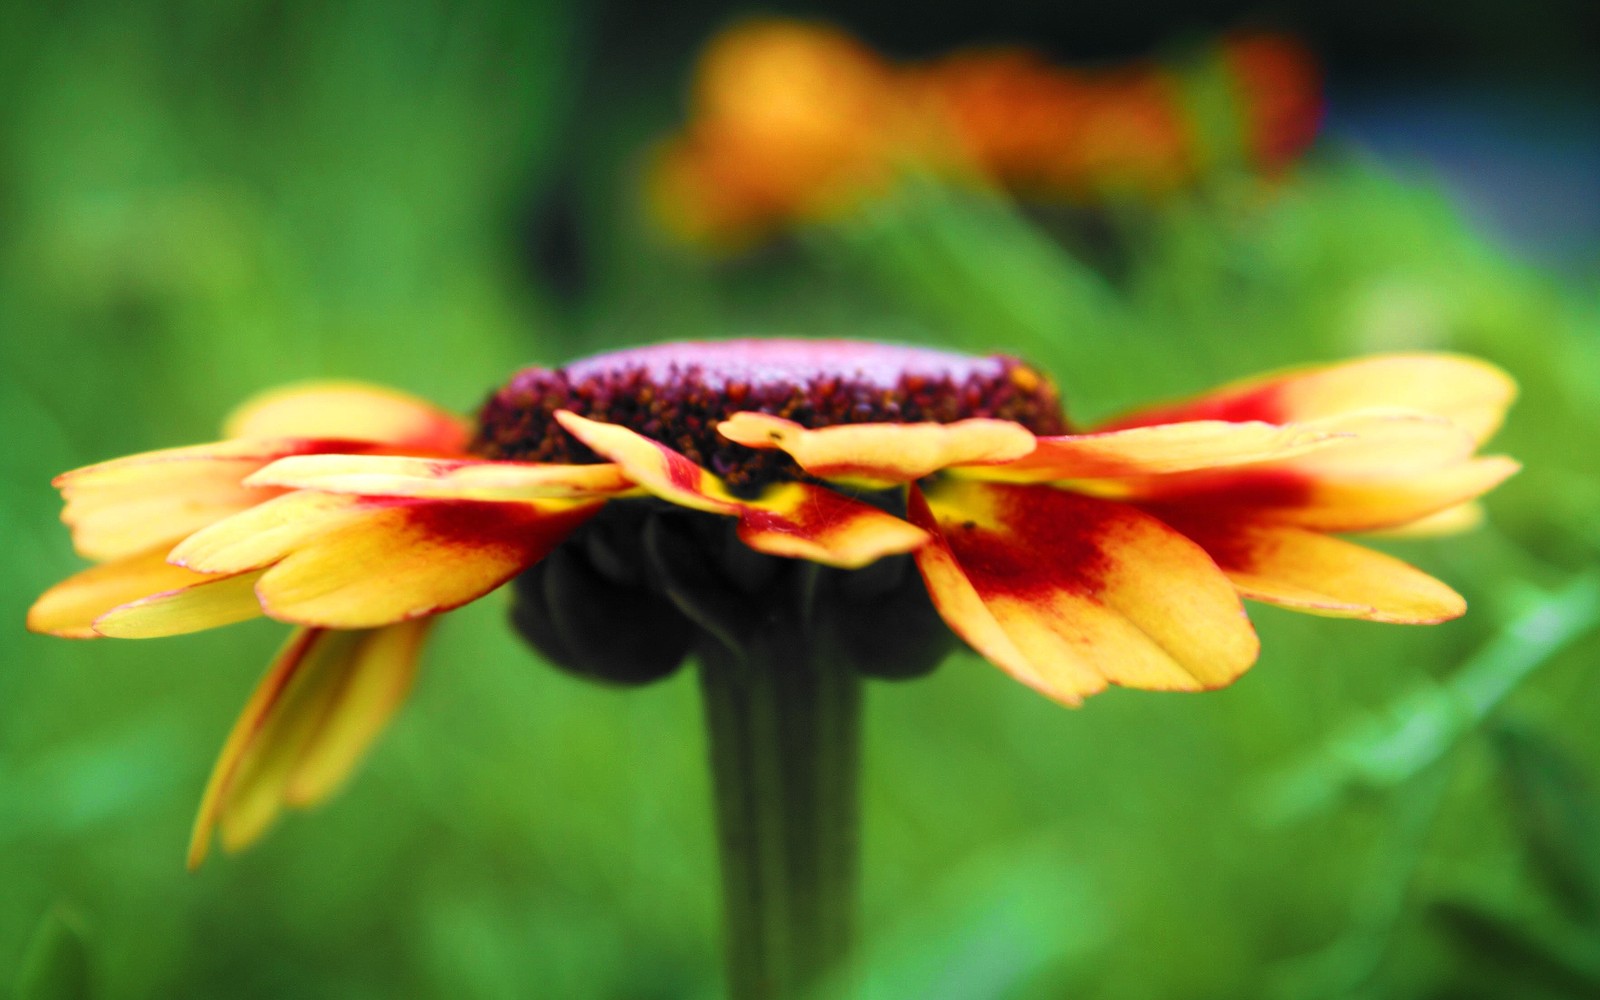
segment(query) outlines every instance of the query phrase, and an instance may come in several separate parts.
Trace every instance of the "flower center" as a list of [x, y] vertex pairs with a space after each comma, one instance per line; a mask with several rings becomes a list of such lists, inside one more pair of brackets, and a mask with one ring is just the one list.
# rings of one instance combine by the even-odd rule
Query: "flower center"
[[751, 450], [720, 437], [715, 426], [735, 412], [759, 412], [784, 417], [809, 428], [855, 423], [945, 423], [980, 417], [1011, 420], [1040, 435], [1063, 433], [1065, 422], [1057, 395], [1049, 381], [1018, 359], [1004, 356], [977, 357], [923, 348], [837, 340], [808, 341], [775, 339], [665, 344], [597, 355], [557, 369], [529, 368], [518, 373], [483, 405], [473, 452], [491, 459], [560, 463], [594, 463], [601, 459], [558, 426], [553, 414], [561, 409], [628, 428], [671, 447], [724, 478], [735, 489], [756, 489], [776, 480], [799, 478], [800, 472], [783, 452]]

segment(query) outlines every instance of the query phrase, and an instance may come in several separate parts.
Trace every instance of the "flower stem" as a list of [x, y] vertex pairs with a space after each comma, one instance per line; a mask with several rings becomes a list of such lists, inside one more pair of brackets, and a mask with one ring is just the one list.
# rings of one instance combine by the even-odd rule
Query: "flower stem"
[[826, 656], [819, 635], [800, 626], [804, 613], [759, 628], [737, 652], [720, 643], [706, 643], [698, 655], [712, 765], [723, 888], [727, 970], [732, 1000], [789, 1000], [810, 995], [828, 975], [842, 969], [853, 939], [857, 881], [860, 678], [841, 658]]

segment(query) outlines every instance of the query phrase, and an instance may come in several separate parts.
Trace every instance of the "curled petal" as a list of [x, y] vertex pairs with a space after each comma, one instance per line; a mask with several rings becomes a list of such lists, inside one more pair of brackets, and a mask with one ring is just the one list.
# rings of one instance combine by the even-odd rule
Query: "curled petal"
[[114, 637], [140, 638], [182, 634], [250, 619], [261, 614], [252, 590], [254, 577], [220, 578], [166, 564], [164, 548], [86, 569], [49, 589], [30, 607], [26, 623], [30, 630], [71, 638]]
[[1110, 683], [1151, 689], [1198, 690], [1224, 686], [1242, 674], [1256, 658], [1259, 644], [1230, 584], [1200, 547], [1152, 517], [1128, 506], [1046, 487], [950, 480], [926, 491], [912, 489], [909, 518], [935, 538], [915, 555], [936, 607], [951, 627], [977, 650], [1018, 679], [1059, 700], [1072, 704]]
[[322, 492], [419, 498], [503, 501], [614, 496], [636, 488], [615, 464], [565, 465], [398, 456], [352, 455], [316, 455], [287, 458], [249, 476], [248, 485], [314, 490]]
[[1338, 364], [1294, 369], [1240, 381], [1187, 401], [1146, 409], [1109, 422], [1106, 430], [1199, 420], [1260, 421], [1277, 424], [1301, 422], [1372, 408], [1400, 407], [1441, 417], [1455, 423], [1479, 443], [1488, 439], [1499, 426], [1517, 388], [1507, 373], [1487, 362], [1438, 352], [1381, 356]]
[[1468, 501], [1445, 509], [1395, 528], [1378, 530], [1370, 533], [1376, 536], [1391, 538], [1431, 538], [1463, 533], [1478, 527], [1483, 523], [1486, 515], [1483, 505], [1477, 501]]
[[728, 439], [751, 448], [784, 450], [807, 472], [819, 478], [876, 484], [907, 483], [952, 466], [989, 465], [1018, 459], [1034, 450], [1034, 434], [1012, 421], [975, 418], [948, 424], [926, 423], [904, 424], [879, 423], [842, 425], [809, 430], [792, 421], [762, 413], [740, 412], [718, 425], [719, 432]]
[[877, 508], [816, 485], [804, 483], [783, 483], [771, 488], [755, 500], [741, 503], [737, 533], [749, 547], [768, 554], [802, 559], [848, 569], [861, 568], [885, 556], [914, 551], [929, 539], [924, 531]]
[[1296, 527], [1155, 511], [1158, 515], [1207, 551], [1244, 597], [1310, 613], [1404, 624], [1433, 624], [1461, 616], [1467, 608], [1464, 599], [1447, 585], [1399, 560], [1352, 543]]
[[734, 496], [719, 478], [671, 449], [623, 427], [590, 420], [564, 411], [556, 413], [563, 426], [590, 448], [621, 466], [628, 477], [654, 495], [682, 507], [739, 518], [738, 536], [751, 547], [767, 553], [848, 568], [864, 566], [882, 556], [910, 551], [926, 541], [924, 532], [879, 509], [809, 483], [778, 483], [753, 500]]
[[421, 451], [449, 454], [462, 452], [472, 437], [469, 423], [416, 397], [390, 389], [353, 382], [328, 381], [290, 386], [264, 392], [235, 410], [225, 422], [224, 434], [231, 438], [276, 438], [280, 437], [345, 438], [401, 446]]
[[567, 411], [557, 411], [556, 416], [562, 427], [595, 452], [617, 464], [630, 479], [656, 496], [683, 507], [719, 514], [738, 514], [740, 502], [716, 476], [672, 449], [621, 426], [588, 419]]
[[1034, 452], [994, 468], [972, 470], [971, 477], [994, 481], [1025, 482], [1160, 475], [1253, 463], [1301, 455], [1332, 444], [1343, 436], [1339, 430], [1314, 426], [1281, 426], [1260, 422], [1237, 423], [1209, 420], [1085, 434], [1041, 437]]
[[230, 733], [209, 778], [191, 836], [188, 863], [192, 870], [202, 864], [219, 821], [225, 848], [237, 851], [259, 838], [286, 806], [308, 807], [324, 799], [346, 780], [410, 690], [429, 620], [425, 619], [367, 631], [298, 630], [263, 677]]

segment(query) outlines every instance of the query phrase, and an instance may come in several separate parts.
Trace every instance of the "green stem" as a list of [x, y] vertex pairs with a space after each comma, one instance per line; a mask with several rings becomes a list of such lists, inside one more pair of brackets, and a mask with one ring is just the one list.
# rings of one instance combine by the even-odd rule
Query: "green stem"
[[821, 653], [818, 637], [792, 621], [774, 621], [736, 652], [719, 643], [707, 642], [699, 657], [714, 786], [723, 883], [726, 950], [731, 997], [735, 1000], [786, 1000], [811, 995], [829, 974], [843, 969], [853, 938], [857, 880], [860, 677], [846, 665]]

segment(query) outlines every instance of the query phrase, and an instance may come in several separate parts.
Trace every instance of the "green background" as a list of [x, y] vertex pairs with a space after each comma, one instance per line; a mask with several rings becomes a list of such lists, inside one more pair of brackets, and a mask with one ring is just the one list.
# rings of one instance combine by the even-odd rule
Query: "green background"
[[[1462, 590], [1473, 607], [1466, 619], [1424, 630], [1253, 611], [1265, 652], [1232, 689], [1199, 697], [1114, 691], [1065, 711], [964, 653], [923, 682], [872, 685], [867, 706], [863, 995], [883, 998], [1582, 997], [1600, 994], [1600, 698], [1595, 695], [1600, 489], [1600, 253], [1534, 267], [1474, 231], [1427, 177], [1375, 162], [1330, 135], [1299, 173], [1275, 191], [1227, 174], [1170, 203], [1106, 207], [1089, 241], [1074, 219], [920, 181], [836, 224], [806, 228], [752, 257], [720, 262], [665, 242], [641, 212], [637, 178], [649, 142], [680, 120], [691, 47], [669, 45], [606, 87], [602, 111], [574, 122], [578, 73], [593, 51], [593, 18], [556, 1], [516, 5], [186, 3], [123, 8], [11, 5], [0, 20], [0, 546], [0, 876], [0, 988], [25, 997], [709, 997], [719, 995], [715, 864], [693, 677], [619, 694], [549, 670], [512, 639], [501, 593], [450, 615], [436, 632], [416, 694], [343, 797], [289, 819], [255, 850], [184, 873], [185, 836], [214, 752], [284, 630], [266, 621], [161, 642], [68, 642], [24, 633], [24, 608], [76, 567], [48, 480], [59, 471], [120, 454], [210, 439], [231, 405], [260, 388], [314, 376], [385, 382], [467, 412], [516, 368], [636, 342], [778, 333], [886, 339], [1019, 353], [1055, 375], [1079, 421], [1277, 365], [1416, 346], [1470, 351], [1506, 366], [1524, 390], [1497, 447], [1528, 469], [1489, 499], [1490, 525], [1461, 538], [1389, 546]], [[582, 282], [529, 249], [549, 204], [579, 206]]]

